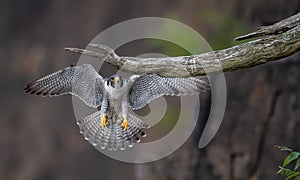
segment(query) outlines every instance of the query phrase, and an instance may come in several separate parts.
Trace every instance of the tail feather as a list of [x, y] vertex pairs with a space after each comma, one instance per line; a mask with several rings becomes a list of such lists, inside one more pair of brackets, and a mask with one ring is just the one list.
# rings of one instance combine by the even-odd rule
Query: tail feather
[[140, 138], [146, 136], [146, 132], [145, 134], [144, 129], [148, 129], [150, 126], [146, 123], [142, 121], [142, 120], [130, 113], [129, 112], [128, 119], [128, 123], [129, 125], [127, 130], [125, 131], [121, 130], [123, 131], [122, 139], [128, 140], [130, 142], [134, 141], [135, 142], [140, 142]]
[[[100, 141], [105, 138], [105, 134], [103, 134], [107, 131], [102, 131], [100, 126], [100, 122], [101, 116], [99, 111], [96, 112], [91, 114], [82, 119], [80, 119], [77, 123], [80, 129], [80, 133], [84, 135], [85, 139], [87, 140], [94, 146], [100, 143]], [[104, 144], [102, 141], [101, 143]]]
[[96, 111], [98, 112], [93, 113], [78, 121], [77, 124], [79, 125], [80, 131], [84, 136], [86, 140], [87, 140], [94, 146], [98, 149], [103, 149], [107, 148], [110, 150], [116, 150], [120, 149], [123, 150], [127, 147], [132, 147], [134, 142], [140, 142], [140, 138], [146, 136], [144, 129], [151, 127], [137, 117], [132, 114], [128, 114], [128, 128], [125, 132], [121, 124], [121, 120], [115, 121], [108, 119], [106, 126], [102, 128], [100, 127], [101, 117], [100, 111]]

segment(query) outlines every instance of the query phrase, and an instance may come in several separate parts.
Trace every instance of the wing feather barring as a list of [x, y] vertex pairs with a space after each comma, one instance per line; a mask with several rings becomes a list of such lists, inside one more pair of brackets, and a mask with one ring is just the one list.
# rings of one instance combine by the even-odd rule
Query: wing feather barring
[[198, 94], [209, 89], [209, 84], [206, 77], [174, 78], [169, 78], [161, 77], [157, 74], [137, 75], [133, 75], [128, 78], [115, 75], [108, 78], [104, 78], [100, 76], [93, 66], [86, 64], [70, 66], [28, 84], [25, 88], [26, 93], [44, 96], [57, 96], [67, 94], [71, 94], [78, 97], [88, 106], [99, 109], [97, 111], [77, 121], [80, 131], [89, 142], [98, 149], [103, 149], [107, 148], [111, 150], [124, 149], [127, 147], [132, 147], [134, 143], [139, 142], [141, 138], [145, 136], [145, 129], [149, 128], [149, 125], [128, 111], [129, 109], [136, 110], [142, 108], [154, 99], [166, 95], [178, 96]]

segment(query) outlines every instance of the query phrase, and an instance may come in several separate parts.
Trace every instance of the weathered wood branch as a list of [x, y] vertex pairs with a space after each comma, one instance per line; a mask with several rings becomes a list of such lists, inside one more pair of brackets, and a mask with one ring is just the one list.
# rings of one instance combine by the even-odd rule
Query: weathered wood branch
[[72, 51], [97, 58], [106, 62], [124, 71], [136, 74], [156, 73], [162, 76], [169, 77], [184, 77], [204, 75], [207, 73], [216, 73], [236, 70], [255, 66], [280, 59], [292, 55], [300, 50], [300, 13], [272, 25], [263, 27], [252, 33], [237, 38], [234, 40], [240, 40], [259, 37], [259, 39], [254, 40], [222, 50], [214, 51], [196, 55], [172, 57], [154, 58], [126, 57], [119, 56], [115, 54], [113, 49], [107, 47], [102, 45], [91, 44], [90, 46], [104, 50], [106, 53], [102, 54], [87, 50], [75, 48], [66, 48], [66, 50]]

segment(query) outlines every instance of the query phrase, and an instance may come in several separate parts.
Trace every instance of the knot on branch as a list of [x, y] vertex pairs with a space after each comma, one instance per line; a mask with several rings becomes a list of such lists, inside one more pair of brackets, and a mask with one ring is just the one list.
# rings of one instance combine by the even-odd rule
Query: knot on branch
[[115, 53], [114, 49], [111, 48], [107, 46], [99, 44], [89, 44], [89, 46], [100, 49], [100, 50], [104, 50], [106, 53], [105, 52], [106, 56], [108, 56], [109, 58], [118, 59], [119, 59], [119, 56]]

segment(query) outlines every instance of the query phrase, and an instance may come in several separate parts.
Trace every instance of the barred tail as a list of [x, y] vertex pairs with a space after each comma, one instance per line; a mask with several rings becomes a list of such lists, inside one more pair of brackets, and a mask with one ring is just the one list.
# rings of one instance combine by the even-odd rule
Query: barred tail
[[97, 149], [103, 149], [107, 148], [110, 150], [117, 150], [119, 149], [124, 150], [127, 146], [132, 147], [134, 142], [140, 142], [140, 138], [146, 136], [144, 129], [151, 127], [134, 115], [129, 113], [128, 118], [128, 128], [125, 132], [121, 124], [122, 120], [118, 120], [116, 124], [112, 120], [108, 119], [105, 127], [103, 128], [100, 127], [101, 120], [101, 116], [100, 111], [96, 111], [98, 112], [93, 113], [78, 121], [77, 124], [79, 125], [80, 131], [84, 136], [86, 140], [87, 140]]

